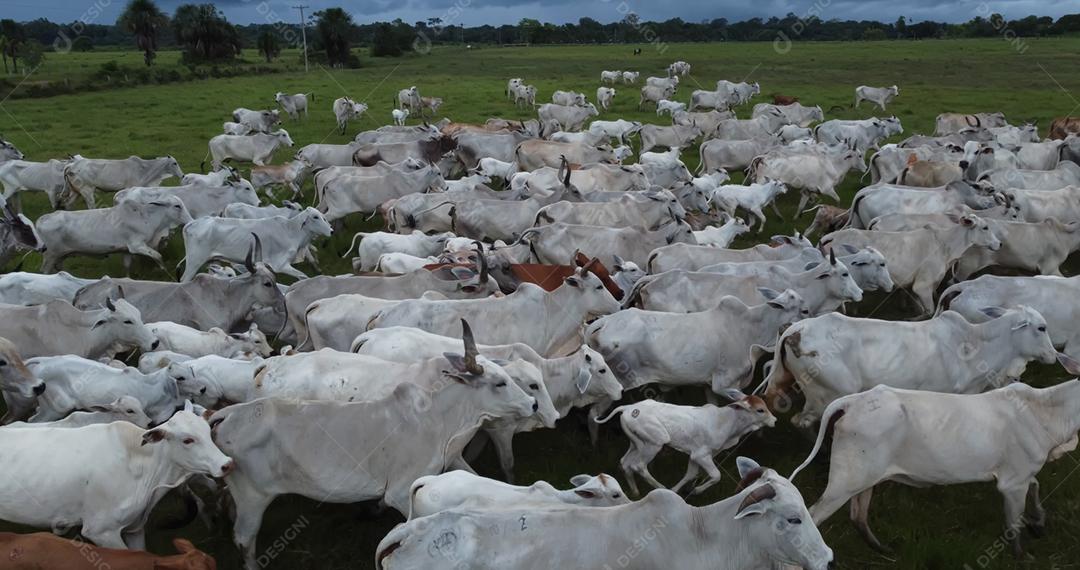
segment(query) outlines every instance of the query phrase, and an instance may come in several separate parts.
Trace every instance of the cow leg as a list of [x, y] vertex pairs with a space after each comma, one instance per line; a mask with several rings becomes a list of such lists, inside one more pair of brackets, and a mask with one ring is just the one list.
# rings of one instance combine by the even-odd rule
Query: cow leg
[[1020, 531], [1029, 485], [1019, 485], [1003, 487], [999, 481], [999, 490], [1002, 494], [1004, 499], [1005, 523], [1005, 535], [1011, 542], [1014, 556], [1019, 559], [1025, 558], [1025, 553], [1020, 538]]
[[[166, 275], [173, 277], [163, 263], [163, 259], [160, 253], [144, 243], [128, 244], [128, 251], [134, 254], [142, 255], [151, 258]], [[125, 269], [130, 270], [130, 261], [125, 267]]]
[[874, 549], [883, 554], [887, 555], [892, 554], [891, 550], [880, 542], [873, 533], [868, 522], [869, 511], [873, 490], [873, 486], [852, 497], [850, 504], [850, 516], [856, 528], [864, 540]]
[[704, 388], [704, 393], [707, 404], [719, 405], [719, 399], [717, 394], [712, 390], [711, 386]]
[[686, 472], [681, 480], [670, 489], [674, 492], [679, 493], [682, 488], [687, 484], [692, 482], [701, 472], [700, 466], [692, 460], [689, 459]]
[[306, 274], [298, 270], [290, 265], [285, 265], [284, 267], [278, 268], [278, 272], [295, 277], [298, 279], [307, 279], [308, 277]]
[[587, 428], [589, 433], [591, 445], [596, 448], [598, 444], [600, 424], [595, 421], [604, 415], [610, 408], [612, 403], [609, 399], [595, 403], [589, 407], [587, 413]]
[[775, 199], [769, 203], [771, 208], [778, 217], [783, 221], [785, 220], [783, 215], [780, 210]]
[[709, 477], [707, 481], [694, 488], [693, 493], [694, 495], [702, 493], [717, 483], [721, 480], [721, 473], [715, 464], [712, 458], [712, 454], [707, 450], [699, 450], [691, 455], [691, 460], [705, 470]]
[[514, 484], [514, 475], [513, 470], [514, 466], [513, 443], [514, 430], [511, 428], [498, 430], [489, 433], [499, 460], [499, 463], [504, 475], [505, 481], [510, 484]]
[[633, 465], [633, 457], [637, 455], [637, 448], [635, 443], [631, 440], [631, 446], [620, 460], [620, 467], [624, 473], [624, 477], [633, 495], [637, 498], [640, 494], [636, 481], [634, 468], [630, 467]]
[[800, 190], [800, 199], [796, 213], [796, 217], [800, 216], [810, 199], [810, 195], [804, 190]]
[[467, 445], [463, 453], [463, 458], [468, 462], [475, 461], [481, 454], [491, 438], [487, 430], [480, 430]]
[[40, 270], [42, 273], [49, 274], [56, 273], [61, 267], [63, 258], [54, 249], [47, 249], [43, 254], [42, 264]]
[[1041, 537], [1045, 534], [1046, 520], [1046, 514], [1041, 502], [1039, 495], [1039, 483], [1034, 478], [1027, 488], [1026, 502], [1026, 506], [1024, 514], [1024, 521], [1029, 531], [1036, 537]]
[[273, 500], [273, 496], [268, 496], [260, 492], [252, 482], [242, 475], [234, 474], [228, 478], [227, 487], [234, 501], [236, 510], [234, 525], [234, 541], [244, 557], [246, 570], [259, 570], [260, 566], [256, 563], [256, 541], [264, 512]]
[[758, 232], [762, 231], [765, 225], [766, 219], [763, 213], [760, 208], [752, 208], [751, 213], [758, 219], [757, 230]]
[[918, 279], [912, 286], [912, 290], [921, 305], [921, 311], [920, 315], [929, 315], [934, 311], [935, 307], [933, 299], [933, 294], [937, 284], [927, 279]]
[[140, 528], [136, 530], [130, 529], [122, 532], [122, 537], [128, 549], [135, 550], [145, 550], [146, 544], [144, 528]]
[[[98, 528], [98, 521], [85, 521], [80, 534], [85, 538], [98, 546], [107, 548], [126, 549], [128, 548], [123, 539], [120, 529], [116, 528]], [[113, 522], [111, 526], [116, 524]]]

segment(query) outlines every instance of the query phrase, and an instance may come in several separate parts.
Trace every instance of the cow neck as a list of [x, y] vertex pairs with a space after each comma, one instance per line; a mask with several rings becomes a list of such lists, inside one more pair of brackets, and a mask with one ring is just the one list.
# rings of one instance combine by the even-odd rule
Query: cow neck
[[1048, 388], [1035, 390], [1036, 396], [1028, 400], [1033, 400], [1032, 405], [1044, 413], [1036, 413], [1032, 414], [1037, 422], [1041, 424], [1051, 438], [1051, 447], [1056, 447], [1075, 437], [1080, 429], [1080, 380], [1074, 379]]
[[[823, 264], [816, 268], [793, 275], [792, 284], [797, 286], [792, 288], [802, 292], [805, 299], [816, 299], [817, 301], [813, 306], [809, 307], [812, 315], [816, 316], [831, 312], [840, 306], [841, 302], [828, 296], [828, 288], [827, 279], [822, 280], [816, 279], [819, 274], [818, 269], [823, 266], [829, 267], [827, 259]], [[831, 300], [836, 306], [828, 306]]]
[[580, 295], [584, 291], [575, 291], [574, 288], [564, 283], [552, 292], [543, 294], [542, 302], [543, 306], [543, 337], [546, 341], [542, 350], [536, 350], [543, 356], [547, 356], [553, 349], [567, 344], [569, 337], [581, 328], [584, 316], [576, 305], [573, 295]]
[[[946, 229], [934, 228], [929, 228], [924, 230], [933, 233], [935, 243], [938, 243], [945, 254], [945, 260], [947, 264], [951, 261], [957, 260], [969, 249], [974, 246], [961, 233], [968, 231], [962, 226], [958, 226]], [[940, 239], [945, 235], [948, 239]]]
[[974, 337], [974, 342], [970, 344], [978, 347], [975, 353], [968, 359], [972, 362], [984, 364], [982, 372], [976, 371], [976, 375], [967, 380], [966, 385], [957, 387], [961, 390], [969, 390], [975, 382], [982, 379], [984, 384], [976, 387], [979, 392], [984, 391], [987, 387], [998, 388], [1009, 379], [1001, 376], [1020, 369], [1014, 376], [1020, 376], [1028, 360], [1009, 350], [1004, 350], [999, 346], [995, 346], [993, 341], [1007, 337], [1013, 324], [1002, 318], [997, 318], [983, 323], [973, 324], [966, 324], [970, 333], [964, 336]]
[[172, 450], [166, 441], [141, 445], [142, 429], [128, 437], [125, 443], [129, 448], [134, 448], [133, 456], [128, 465], [129, 470], [135, 481], [135, 497], [132, 497], [132, 503], [138, 503], [143, 496], [148, 499], [146, 512], [151, 511], [153, 507], [168, 491], [181, 485], [193, 474], [180, 466], [172, 459]]
[[718, 560], [723, 560], [723, 568], [767, 568], [780, 567], [777, 561], [768, 556], [768, 550], [761, 547], [761, 529], [752, 522], [757, 515], [745, 519], [735, 520], [734, 518], [747, 491], [743, 491], [733, 496], [704, 507], [691, 507], [691, 525], [693, 538], [698, 542], [697, 555], [704, 563], [703, 567], [716, 567]]
[[442, 422], [434, 425], [433, 433], [443, 438], [442, 449], [442, 458], [445, 468], [449, 468], [449, 463], [461, 455], [467, 445], [482, 426], [485, 420], [496, 419], [493, 415], [487, 413], [476, 405], [469, 396], [469, 391], [475, 389], [459, 385], [447, 385], [435, 391], [431, 396], [430, 410], [444, 412], [440, 414], [424, 414], [428, 418], [438, 416], [442, 418]]
[[[548, 359], [543, 357], [539, 366], [550, 396], [556, 409], [562, 418], [572, 407], [578, 393], [574, 380], [583, 363], [576, 363], [575, 360], [584, 360], [584, 350], [579, 348], [577, 352], [568, 356]], [[558, 377], [558, 381], [552, 381], [553, 377]]]
[[777, 332], [781, 325], [786, 312], [785, 310], [777, 309], [766, 304], [759, 305], [748, 307], [746, 320], [750, 322], [756, 322], [760, 324], [752, 331], [760, 334], [754, 336], [753, 334], [747, 335], [750, 344], [758, 344], [764, 346], [770, 346], [774, 345], [777, 338]]

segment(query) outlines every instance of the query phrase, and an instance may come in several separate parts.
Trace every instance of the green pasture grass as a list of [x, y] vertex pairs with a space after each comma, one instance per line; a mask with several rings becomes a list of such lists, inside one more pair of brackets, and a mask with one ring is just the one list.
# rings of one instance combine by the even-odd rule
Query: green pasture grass
[[[533, 110], [519, 110], [502, 95], [508, 78], [521, 77], [540, 88], [539, 102], [547, 101], [553, 89], [576, 89], [594, 97], [601, 69], [639, 70], [645, 76], [662, 75], [667, 64], [680, 58], [693, 64], [693, 74], [681, 84], [676, 99], [687, 102], [691, 89], [712, 88], [717, 79], [760, 81], [762, 102], [774, 93], [799, 96], [803, 104], [820, 104], [829, 118], [861, 118], [881, 114], [869, 106], [850, 108], [856, 85], [900, 85], [900, 95], [885, 114], [899, 116], [907, 134], [932, 132], [934, 117], [941, 112], [1003, 111], [1012, 122], [1037, 121], [1044, 134], [1051, 117], [1076, 113], [1080, 90], [1080, 38], [1025, 40], [1023, 51], [1004, 39], [901, 42], [797, 43], [782, 54], [771, 43], [669, 44], [663, 53], [645, 44], [641, 56], [630, 55], [634, 46], [484, 48], [438, 47], [430, 54], [391, 59], [361, 58], [362, 68], [344, 71], [315, 65], [310, 73], [297, 72], [297, 53], [288, 51], [275, 65], [285, 66], [285, 73], [145, 86], [0, 103], [0, 131], [35, 161], [77, 153], [88, 157], [175, 156], [185, 171], [196, 171], [207, 154], [206, 144], [236, 107], [273, 108], [274, 92], [315, 92], [309, 118], [283, 122], [298, 146], [318, 142], [345, 143], [361, 130], [387, 124], [396, 90], [416, 84], [423, 94], [445, 98], [442, 114], [457, 121], [480, 122], [491, 116], [524, 119], [535, 117]], [[1050, 521], [1046, 538], [1025, 537], [1034, 561], [1020, 565], [995, 545], [1002, 533], [1002, 500], [990, 483], [922, 490], [884, 483], [875, 494], [870, 519], [879, 537], [897, 551], [893, 558], [882, 557], [865, 546], [841, 510], [822, 526], [825, 539], [836, 552], [839, 569], [1080, 568], [1080, 461], [1075, 453], [1047, 466], [1039, 476]], [[365, 505], [320, 505], [304, 498], [286, 497], [274, 503], [265, 516], [258, 546], [272, 568], [371, 569], [375, 544], [401, 518], [394, 513], [377, 514]], [[551, 430], [518, 435], [515, 445], [518, 481], [546, 480], [563, 486], [573, 474], [605, 472], [622, 476], [617, 463], [628, 444], [617, 428], [605, 425], [598, 449], [591, 448], [582, 417], [576, 413]], [[752, 436], [718, 461], [727, 478], [691, 503], [705, 505], [732, 494], [736, 455], [745, 454], [787, 475], [808, 453], [814, 435], [793, 429], [784, 417], [776, 428]], [[179, 530], [151, 530], [149, 548], [168, 553], [171, 538], [184, 535], [218, 558], [221, 569], [240, 565], [227, 527], [208, 528], [198, 522]], [[32, 81], [91, 73], [110, 60], [137, 67], [142, 57], [134, 52], [52, 53]], [[324, 273], [348, 273], [350, 261], [338, 257], [355, 231], [378, 226], [354, 215], [334, 237], [320, 244], [320, 259]], [[615, 106], [602, 119], [624, 118], [667, 124], [650, 109], [637, 110], [638, 86], [616, 85]], [[794, 191], [780, 202], [786, 221], [771, 215], [764, 233], [742, 236], [735, 245], [744, 247], [771, 235], [806, 228], [810, 219], [790, 220], [798, 197]], [[370, 114], [352, 123], [346, 136], [336, 131], [330, 103], [343, 94], [371, 105]], [[900, 291], [888, 299], [873, 293], [852, 312], [874, 315], [909, 318], [910, 303]], [[82, 277], [123, 274], [120, 255], [103, 258], [70, 257], [64, 268]], [[809, 504], [819, 496], [827, 480], [827, 463], [819, 460], [796, 480]], [[672, 485], [685, 470], [686, 456], [665, 450], [651, 468], [660, 480]], [[1024, 379], [1040, 386], [1065, 379], [1058, 367], [1032, 366]], [[169, 495], [150, 521], [152, 526], [183, 511], [179, 499]], [[44, 196], [32, 195], [23, 199], [25, 210], [34, 219], [49, 210]], [[133, 276], [152, 279], [167, 278], [151, 262], [137, 258]], [[668, 400], [691, 404], [704, 402], [701, 390], [676, 390]], [[494, 454], [488, 449], [476, 466], [484, 475], [498, 475]], [[169, 266], [182, 259], [182, 245], [176, 233], [165, 251]], [[845, 205], [862, 184], [854, 174], [840, 186]], [[157, 66], [179, 66], [177, 52], [161, 52]], [[22, 261], [24, 269], [37, 270], [41, 258], [31, 254]], [[683, 155], [693, 169], [698, 163], [696, 147]], [[293, 150], [279, 153], [274, 162], [289, 160]], [[253, 63], [259, 59], [248, 49], [244, 58]], [[740, 117], [749, 117], [749, 106], [737, 110]], [[303, 202], [312, 202], [309, 183]]]

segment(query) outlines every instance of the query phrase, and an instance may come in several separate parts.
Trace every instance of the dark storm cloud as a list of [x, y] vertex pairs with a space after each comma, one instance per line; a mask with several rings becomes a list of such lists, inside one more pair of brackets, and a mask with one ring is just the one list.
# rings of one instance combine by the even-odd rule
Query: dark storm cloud
[[[330, 7], [340, 6], [348, 10], [359, 23], [400, 18], [410, 23], [438, 16], [448, 24], [514, 24], [524, 17], [558, 23], [576, 21], [585, 16], [604, 22], [620, 20], [631, 10], [644, 20], [665, 20], [677, 17], [694, 22], [722, 18], [735, 21], [756, 17], [815, 14], [824, 19], [859, 19], [891, 21], [902, 15], [910, 20], [965, 21], [977, 16], [998, 12], [1011, 19], [1032, 14], [1057, 17], [1067, 13], [1080, 12], [1080, 0], [963, 0], [951, 2], [936, 0], [909, 0], [903, 3], [892, 0], [763, 0], [755, 2], [723, 0], [675, 0], [666, 2], [634, 0], [306, 0], [311, 12]], [[0, 4], [0, 15], [22, 20], [44, 17], [54, 21], [71, 21], [91, 12], [100, 14], [93, 23], [113, 23], [127, 0], [2, 0]], [[298, 13], [291, 7], [300, 1], [266, 0], [224, 0], [215, 3], [231, 21], [238, 23], [261, 23], [271, 20], [297, 21]], [[159, 0], [159, 6], [170, 14], [183, 0]]]

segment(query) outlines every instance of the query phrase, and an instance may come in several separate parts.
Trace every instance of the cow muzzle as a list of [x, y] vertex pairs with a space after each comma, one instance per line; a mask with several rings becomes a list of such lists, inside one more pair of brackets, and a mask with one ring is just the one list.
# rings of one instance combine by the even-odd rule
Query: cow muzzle
[[216, 477], [225, 477], [233, 471], [236, 467], [235, 460], [230, 459], [229, 461], [220, 468], [221, 473]]
[[32, 391], [35, 396], [39, 396], [46, 391], [47, 385], [43, 382], [33, 387]]

